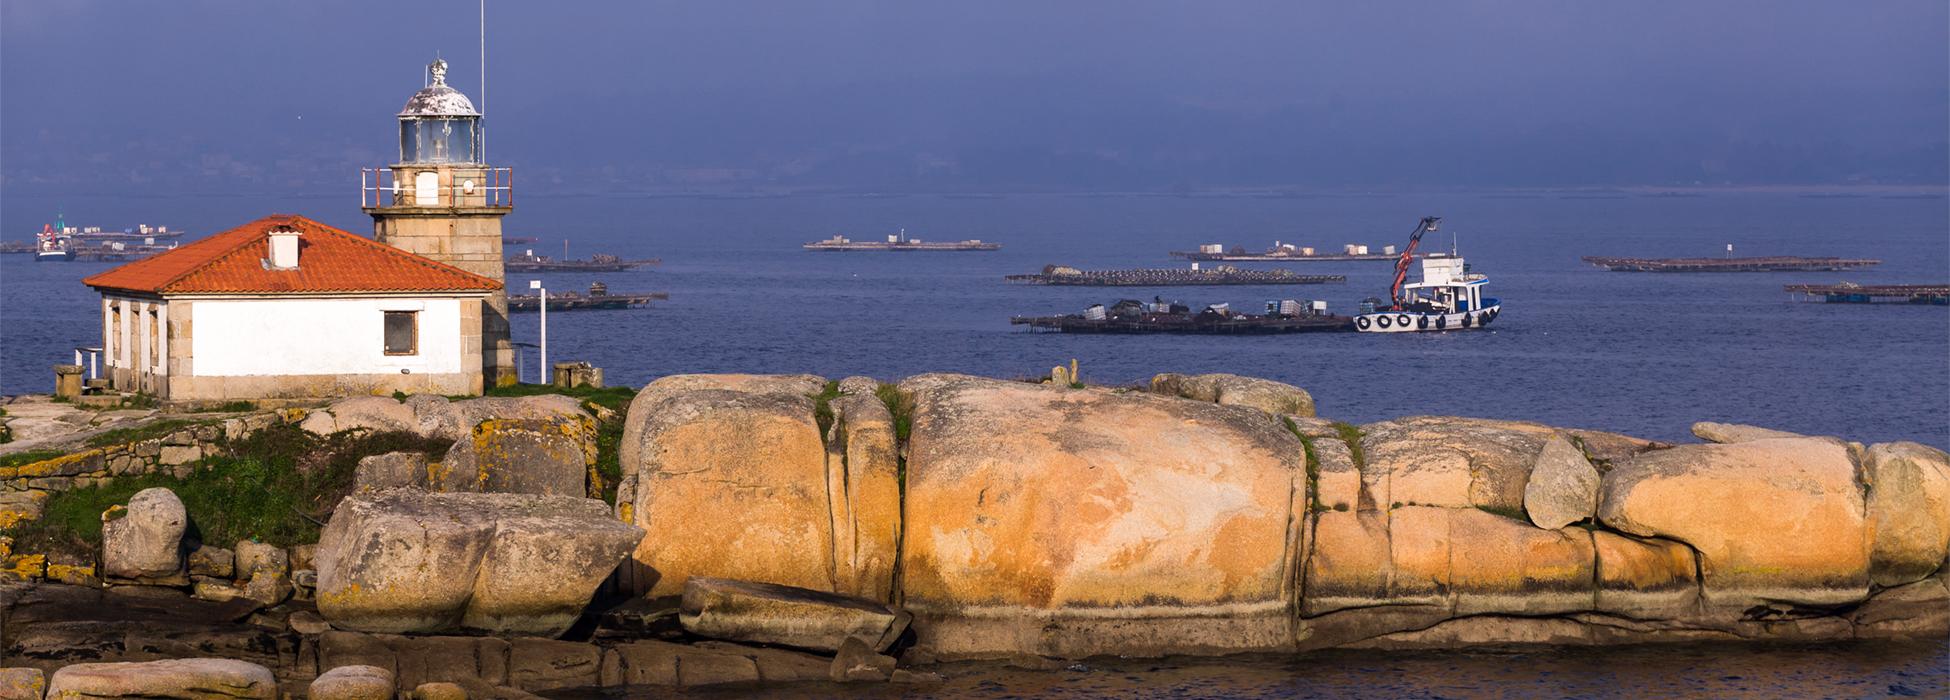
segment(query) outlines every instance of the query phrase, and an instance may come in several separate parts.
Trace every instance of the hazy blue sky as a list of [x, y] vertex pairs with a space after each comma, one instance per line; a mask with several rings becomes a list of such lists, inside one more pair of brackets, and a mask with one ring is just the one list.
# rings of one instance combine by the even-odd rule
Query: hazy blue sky
[[[1950, 14], [1944, 2], [979, 2], [488, 2], [486, 96], [490, 161], [518, 167], [530, 188], [616, 191], [799, 186], [884, 189], [1153, 189], [1246, 186], [1317, 188], [1889, 183], [1942, 184], [1950, 180]], [[438, 53], [452, 64], [450, 82], [480, 100], [477, 2], [30, 1], [0, 4], [0, 173], [10, 194], [301, 192], [335, 188], [396, 157], [393, 114], [422, 83], [423, 66]]]

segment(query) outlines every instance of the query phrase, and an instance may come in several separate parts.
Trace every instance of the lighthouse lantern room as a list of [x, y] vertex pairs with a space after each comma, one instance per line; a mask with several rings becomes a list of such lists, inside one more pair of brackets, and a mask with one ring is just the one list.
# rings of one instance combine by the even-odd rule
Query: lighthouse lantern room
[[400, 164], [478, 164], [480, 160], [480, 114], [466, 96], [445, 83], [446, 63], [437, 59], [429, 68], [430, 84], [411, 98], [398, 116], [400, 121]]

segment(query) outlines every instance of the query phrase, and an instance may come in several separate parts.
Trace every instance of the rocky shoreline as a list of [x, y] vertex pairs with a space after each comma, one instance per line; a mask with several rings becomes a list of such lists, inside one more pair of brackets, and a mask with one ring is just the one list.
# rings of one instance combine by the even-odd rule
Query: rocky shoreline
[[[106, 527], [100, 582], [79, 586], [27, 579], [5, 588], [4, 662], [52, 673], [69, 664], [214, 656], [268, 668], [282, 693], [319, 695], [320, 675], [339, 667], [374, 666], [397, 693], [448, 682], [475, 699], [567, 687], [810, 679], [927, 682], [929, 664], [985, 658], [1059, 668], [1084, 657], [1289, 653], [1328, 648], [1400, 649], [1730, 641], [1942, 640], [1950, 627], [1950, 455], [1913, 442], [1869, 445], [1742, 426], [1696, 424], [1701, 444], [1671, 445], [1598, 431], [1478, 418], [1413, 416], [1355, 427], [1318, 417], [1304, 389], [1247, 377], [1162, 375], [1146, 389], [1078, 388], [954, 375], [920, 375], [895, 383], [798, 375], [678, 375], [651, 382], [619, 417], [563, 397], [516, 400], [358, 397], [288, 420], [314, 431], [403, 431], [455, 440], [450, 451], [369, 456], [315, 546], [265, 568], [266, 583], [193, 581], [179, 526], [170, 540], [168, 499], [147, 492]], [[622, 420], [613, 504], [604, 502], [594, 445], [599, 424]], [[206, 600], [217, 583], [238, 589], [226, 601]]]

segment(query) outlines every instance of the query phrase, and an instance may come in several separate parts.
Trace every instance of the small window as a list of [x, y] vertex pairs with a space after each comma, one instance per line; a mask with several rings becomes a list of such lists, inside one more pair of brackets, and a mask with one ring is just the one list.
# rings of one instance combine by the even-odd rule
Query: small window
[[417, 312], [405, 311], [385, 311], [384, 324], [384, 342], [386, 355], [417, 355]]

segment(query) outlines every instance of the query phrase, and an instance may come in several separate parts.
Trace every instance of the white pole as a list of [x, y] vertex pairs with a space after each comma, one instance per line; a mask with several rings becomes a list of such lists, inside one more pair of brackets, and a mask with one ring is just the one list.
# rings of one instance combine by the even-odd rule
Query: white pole
[[547, 361], [547, 340], [546, 307], [547, 293], [540, 280], [531, 280], [529, 288], [538, 290], [540, 318], [539, 368], [540, 378], [537, 383], [546, 384], [552, 382]]
[[485, 148], [485, 0], [480, 1], [480, 63], [479, 67], [480, 83], [479, 99], [477, 110], [483, 115], [477, 136], [479, 143], [477, 157], [482, 163], [486, 163]]

